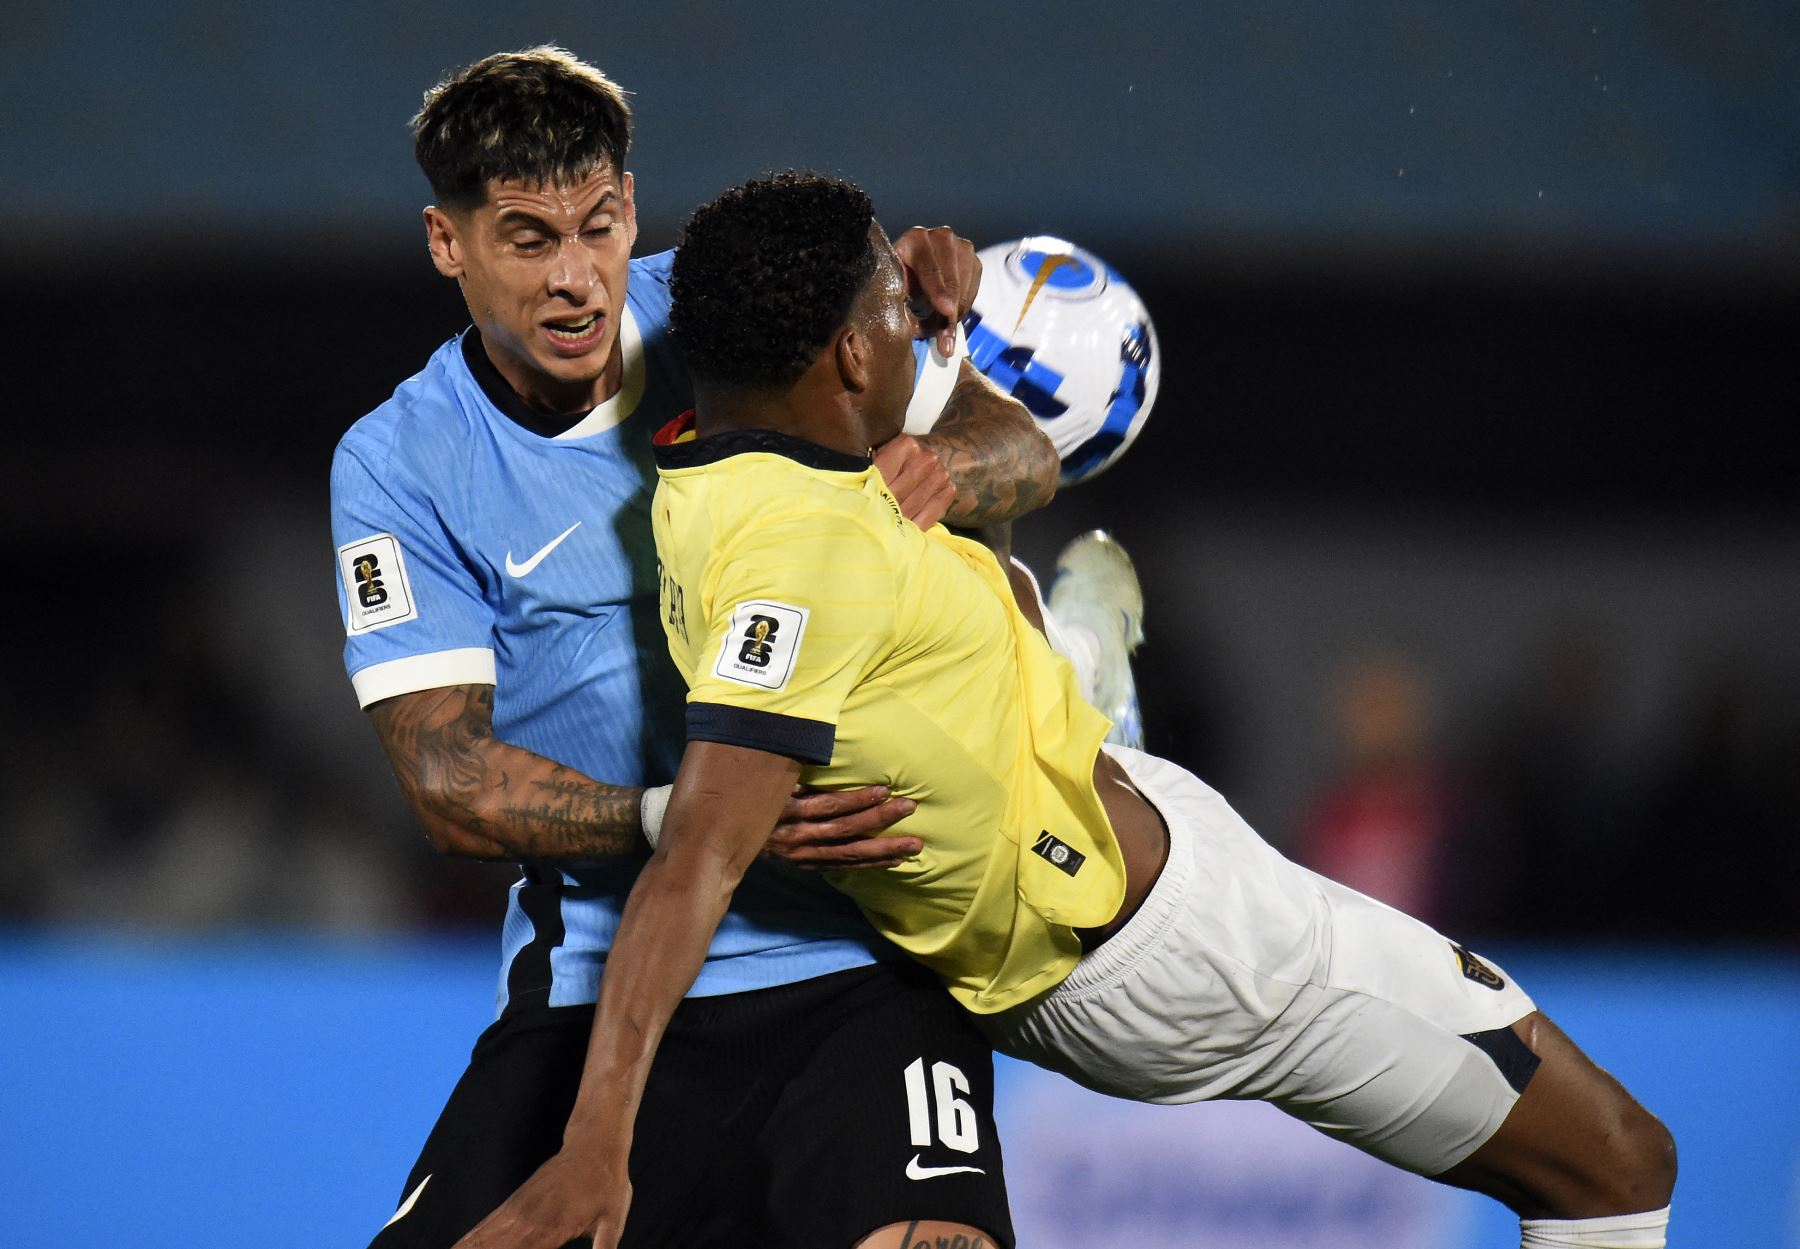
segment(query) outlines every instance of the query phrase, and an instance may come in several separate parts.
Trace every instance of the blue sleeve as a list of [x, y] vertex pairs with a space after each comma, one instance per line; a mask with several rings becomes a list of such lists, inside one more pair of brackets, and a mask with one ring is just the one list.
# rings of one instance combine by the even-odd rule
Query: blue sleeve
[[494, 682], [493, 617], [476, 573], [459, 554], [458, 545], [444, 526], [441, 510], [379, 447], [348, 436], [334, 455], [331, 479], [331, 517], [338, 567], [337, 590], [341, 618], [346, 628], [345, 663], [362, 706], [400, 694], [450, 685]]
[[640, 328], [647, 337], [667, 330], [671, 300], [669, 285], [675, 253], [671, 250], [632, 260], [626, 295], [639, 320]]

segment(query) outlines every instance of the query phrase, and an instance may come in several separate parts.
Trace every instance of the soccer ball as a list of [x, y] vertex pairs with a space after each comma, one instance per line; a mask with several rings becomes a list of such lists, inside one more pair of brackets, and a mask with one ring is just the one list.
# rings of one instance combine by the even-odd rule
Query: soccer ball
[[981, 249], [982, 279], [972, 310], [964, 322], [971, 362], [995, 383], [1021, 401], [1053, 441], [1061, 461], [1061, 483], [1067, 486], [1094, 476], [1118, 460], [1143, 428], [1158, 390], [1160, 355], [1154, 327], [1138, 295], [1117, 272], [1088, 250], [1053, 236], [1034, 236]]

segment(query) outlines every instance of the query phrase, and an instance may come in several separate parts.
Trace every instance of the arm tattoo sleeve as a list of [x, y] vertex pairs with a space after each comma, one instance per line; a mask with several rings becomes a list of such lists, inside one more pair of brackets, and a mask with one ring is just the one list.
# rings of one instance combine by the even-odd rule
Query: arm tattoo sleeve
[[566, 766], [498, 740], [492, 732], [493, 686], [463, 685], [399, 696], [371, 706], [370, 714], [405, 797], [440, 850], [461, 856], [506, 860], [577, 860], [637, 854], [643, 850], [639, 812], [642, 789], [604, 785]]
[[964, 371], [933, 430], [919, 439], [942, 460], [956, 488], [956, 497], [945, 519], [951, 526], [974, 527], [1010, 520], [1045, 505], [1054, 494], [1060, 466], [1054, 448], [1024, 407], [965, 362]]

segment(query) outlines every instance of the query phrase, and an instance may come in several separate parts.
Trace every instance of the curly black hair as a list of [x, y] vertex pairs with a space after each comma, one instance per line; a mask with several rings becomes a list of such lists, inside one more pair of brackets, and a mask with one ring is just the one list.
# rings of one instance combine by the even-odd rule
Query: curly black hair
[[691, 375], [699, 380], [764, 390], [784, 389], [798, 380], [848, 317], [852, 305], [876, 269], [877, 258], [868, 238], [874, 205], [855, 184], [821, 175], [790, 172], [736, 186], [696, 211], [685, 226], [673, 264], [671, 330], [686, 352]]
[[487, 183], [493, 179], [513, 179], [540, 186], [576, 184], [608, 161], [615, 173], [622, 173], [630, 144], [632, 117], [625, 92], [603, 74], [557, 46], [545, 45], [521, 51], [495, 54], [450, 75], [427, 92], [419, 113], [411, 120], [415, 156], [441, 206], [470, 209], [485, 201]]

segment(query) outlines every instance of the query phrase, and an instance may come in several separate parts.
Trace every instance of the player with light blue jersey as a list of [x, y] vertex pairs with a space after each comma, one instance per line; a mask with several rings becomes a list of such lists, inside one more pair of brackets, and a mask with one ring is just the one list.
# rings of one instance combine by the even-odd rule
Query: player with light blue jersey
[[[415, 153], [438, 199], [424, 214], [433, 266], [459, 285], [473, 323], [342, 438], [332, 468], [332, 521], [348, 671], [409, 805], [440, 852], [522, 864], [505, 921], [498, 1018], [481, 1036], [375, 1244], [382, 1249], [449, 1249], [560, 1147], [577, 1087], [601, 971], [684, 741], [683, 690], [662, 640], [651, 516], [653, 432], [691, 404], [684, 368], [668, 337], [668, 255], [631, 260], [637, 230], [633, 178], [624, 168], [631, 114], [617, 85], [557, 48], [491, 56], [435, 86], [413, 124]], [[838, 1244], [888, 1249], [914, 1234], [979, 1226], [1009, 1246], [1010, 1222], [991, 1117], [991, 1048], [936, 983], [886, 948], [846, 900], [801, 867], [888, 866], [917, 851], [918, 839], [884, 832], [914, 806], [874, 787], [792, 798], [753, 885], [742, 888], [662, 1046], [630, 1158], [613, 1158], [639, 1194], [625, 1245]], [[1043, 504], [1056, 487], [1056, 453], [1023, 408], [949, 350], [980, 279], [971, 245], [943, 229], [907, 231], [895, 244], [939, 346], [918, 348], [942, 409], [931, 433], [897, 438], [875, 452], [896, 500], [915, 523], [995, 524]], [[953, 1118], [921, 1114], [912, 1069], [929, 1070]]]
[[[421, 690], [473, 683], [493, 685], [495, 736], [613, 786], [661, 785], [672, 780], [683, 742], [683, 687], [667, 656], [656, 612], [655, 550], [650, 528], [651, 434], [692, 403], [685, 371], [667, 336], [669, 252], [630, 262], [626, 307], [618, 327], [624, 366], [621, 390], [567, 429], [550, 436], [489, 362], [473, 329], [444, 344], [421, 372], [344, 435], [332, 469], [332, 508], [348, 669], [361, 706]], [[573, 866], [534, 866], [513, 888], [504, 929], [500, 1006], [590, 1003], [637, 862], [616, 860]], [[887, 952], [842, 895], [815, 878], [764, 866], [741, 891], [694, 991], [704, 995], [766, 987], [863, 964]]]

